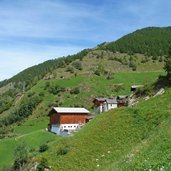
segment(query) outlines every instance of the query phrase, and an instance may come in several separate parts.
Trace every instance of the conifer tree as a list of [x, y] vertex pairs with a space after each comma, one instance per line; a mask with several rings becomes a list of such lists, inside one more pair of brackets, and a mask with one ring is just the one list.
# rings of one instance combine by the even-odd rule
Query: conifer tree
[[170, 46], [167, 57], [166, 58], [166, 62], [164, 68], [167, 73], [168, 76], [171, 76], [171, 46]]

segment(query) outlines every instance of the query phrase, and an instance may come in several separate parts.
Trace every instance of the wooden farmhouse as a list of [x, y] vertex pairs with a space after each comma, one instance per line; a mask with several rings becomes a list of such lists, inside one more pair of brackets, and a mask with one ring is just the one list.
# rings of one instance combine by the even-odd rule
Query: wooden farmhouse
[[129, 100], [129, 96], [125, 95], [123, 96], [117, 96], [118, 107], [128, 106]]
[[103, 112], [108, 111], [112, 109], [114, 109], [118, 107], [117, 103], [117, 99], [116, 97], [112, 98], [108, 98], [98, 97], [99, 98], [95, 98], [93, 101], [94, 105], [94, 112], [95, 114], [99, 114]]
[[60, 135], [65, 131], [71, 132], [82, 127], [89, 119], [88, 115], [90, 112], [84, 108], [80, 108], [62, 107], [54, 107], [49, 113], [50, 120], [49, 127], [49, 131], [53, 132], [59, 135]]

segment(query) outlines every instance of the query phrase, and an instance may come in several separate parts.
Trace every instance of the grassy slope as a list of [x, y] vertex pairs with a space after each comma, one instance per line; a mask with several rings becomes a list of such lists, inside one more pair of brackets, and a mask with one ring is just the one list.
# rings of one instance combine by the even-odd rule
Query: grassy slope
[[[51, 102], [62, 102], [62, 106], [83, 106], [89, 109], [91, 109], [92, 103], [92, 98], [96, 97], [97, 96], [110, 96], [121, 95], [130, 94], [130, 86], [134, 84], [140, 84], [151, 83], [157, 79], [158, 75], [163, 74], [165, 73], [161, 72], [130, 72], [128, 73], [116, 73], [113, 75], [113, 79], [109, 80], [108, 80], [103, 76], [91, 76], [93, 75], [88, 76], [84, 75], [80, 76], [72, 77], [68, 79], [60, 80], [44, 80], [40, 81], [37, 85], [33, 87], [31, 91], [33, 92], [40, 93], [42, 92], [46, 94], [44, 101], [45, 105], [46, 105]], [[44, 89], [45, 85], [48, 81], [52, 84], [56, 84], [66, 88], [68, 90], [70, 90], [76, 87], [80, 87], [80, 93], [77, 95], [71, 95], [69, 91], [62, 93], [58, 96], [54, 96], [50, 94], [45, 90]], [[116, 86], [117, 86], [120, 85], [120, 89], [116, 92]]]
[[[52, 167], [52, 170], [115, 170], [155, 170], [159, 170], [164, 167], [164, 170], [170, 170], [171, 168], [171, 118], [171, 88], [165, 94], [140, 103], [136, 106], [132, 108], [125, 108], [111, 111], [100, 115], [84, 127], [80, 132], [76, 133], [74, 137], [63, 139], [59, 142], [52, 145], [48, 152], [42, 155], [47, 158], [49, 163]], [[67, 154], [62, 154], [62, 151], [67, 151]]]
[[45, 131], [46, 126], [47, 128], [47, 122], [48, 124], [47, 118], [39, 118], [34, 120], [30, 119], [26, 120], [23, 124], [20, 125], [15, 127], [14, 132], [15, 136], [11, 138], [7, 138], [0, 140], [0, 171], [4, 165], [9, 165], [13, 163], [14, 157], [14, 151], [15, 147], [19, 142], [24, 141], [26, 144], [28, 148], [28, 149], [32, 154], [32, 155], [36, 154], [38, 150], [40, 145], [44, 144], [53, 140], [57, 139], [58, 137], [55, 135]]
[[[81, 76], [73, 77], [69, 79], [61, 80], [42, 80], [37, 83], [30, 91], [38, 94], [43, 92], [45, 95], [42, 102], [36, 109], [32, 115], [22, 124], [14, 128], [14, 137], [1, 140], [0, 143], [0, 169], [4, 164], [8, 164], [12, 162], [14, 155], [13, 156], [14, 149], [14, 145], [15, 147], [17, 141], [21, 141], [22, 140], [27, 142], [30, 150], [33, 150], [33, 152], [38, 149], [40, 145], [48, 141], [55, 139], [55, 136], [46, 132], [41, 130], [46, 129], [48, 122], [48, 118], [44, 116], [46, 116], [50, 108], [48, 107], [49, 103], [57, 101], [63, 101], [63, 106], [74, 105], [83, 105], [90, 109], [92, 105], [92, 97], [100, 95], [108, 96], [112, 95], [121, 94], [130, 94], [130, 85], [135, 84], [144, 84], [147, 80], [152, 82], [156, 79], [159, 74], [164, 74], [161, 72], [150, 72], [148, 73], [118, 73], [114, 74], [114, 78], [111, 80], [106, 80], [104, 76], [97, 77], [99, 76], [91, 76], [87, 77], [83, 75]], [[68, 89], [71, 89], [75, 87], [81, 87], [81, 92], [77, 95], [72, 95], [68, 92], [64, 92], [59, 96], [48, 93], [44, 88], [46, 82], [50, 82], [53, 84], [57, 84], [63, 86]], [[116, 92], [112, 89], [114, 84], [122, 84], [123, 89]], [[3, 151], [7, 148], [6, 152]], [[27, 95], [28, 91], [25, 95]]]
[[[93, 50], [88, 53], [81, 61], [79, 60], [75, 60], [81, 62], [82, 66], [83, 69], [81, 71], [74, 68], [72, 64], [72, 63], [67, 66], [65, 66], [65, 68], [60, 68], [56, 70], [55, 69], [52, 73], [48, 73], [46, 77], [52, 78], [59, 79], [62, 77], [67, 78], [69, 78], [75, 74], [84, 74], [89, 75], [93, 74], [98, 65], [103, 66], [104, 70], [106, 71], [114, 73], [123, 72], [130, 72], [133, 70], [129, 66], [130, 55], [129, 55], [125, 53], [115, 53], [107, 51], [99, 50]], [[164, 62], [159, 62], [158, 60], [152, 61], [152, 57], [148, 57], [148, 61], [144, 63], [141, 61], [147, 58], [142, 54], [136, 54], [132, 56], [134, 62], [136, 66], [137, 72], [154, 72], [158, 71], [158, 72], [162, 70], [164, 65]], [[66, 68], [68, 68], [69, 66], [73, 68], [74, 73], [66, 72]], [[127, 64], [121, 64], [123, 63], [118, 61], [114, 58], [120, 59], [122, 61], [127, 60]]]

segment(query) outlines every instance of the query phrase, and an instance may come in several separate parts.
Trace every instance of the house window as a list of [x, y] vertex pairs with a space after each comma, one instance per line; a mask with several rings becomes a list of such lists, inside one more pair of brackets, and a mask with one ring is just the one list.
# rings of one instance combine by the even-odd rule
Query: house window
[[66, 128], [66, 126], [63, 127]]

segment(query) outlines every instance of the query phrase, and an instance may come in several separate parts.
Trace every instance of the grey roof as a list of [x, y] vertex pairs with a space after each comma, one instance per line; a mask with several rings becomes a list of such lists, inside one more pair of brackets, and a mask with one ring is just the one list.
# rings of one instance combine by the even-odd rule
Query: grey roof
[[107, 98], [106, 101], [108, 104], [116, 104], [117, 102], [117, 101], [116, 97], [112, 98]]
[[116, 97], [110, 98], [100, 97], [96, 97], [98, 98], [94, 98], [96, 99], [94, 100], [103, 101], [109, 104], [116, 104], [117, 102], [117, 98]]

